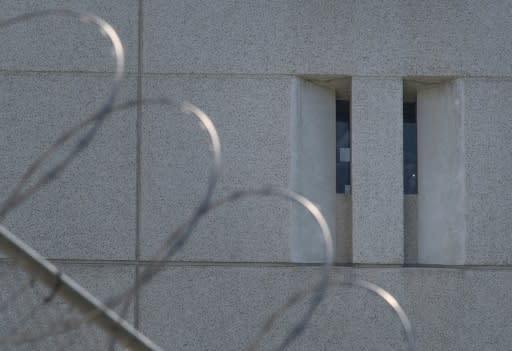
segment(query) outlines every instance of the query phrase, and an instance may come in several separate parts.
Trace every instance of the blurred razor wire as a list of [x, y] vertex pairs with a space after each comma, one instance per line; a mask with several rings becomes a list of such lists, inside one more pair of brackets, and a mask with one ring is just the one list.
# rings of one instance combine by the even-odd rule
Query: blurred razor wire
[[[0, 204], [0, 223], [11, 212], [41, 189], [57, 179], [65, 169], [93, 141], [94, 137], [106, 119], [116, 113], [144, 105], [180, 106], [182, 112], [193, 115], [208, 135], [211, 157], [207, 190], [188, 220], [172, 229], [148, 265], [143, 266], [133, 285], [121, 293], [107, 298], [104, 303], [100, 302], [32, 249], [22, 242], [5, 228], [0, 227], [0, 248], [10, 255], [10, 259], [0, 270], [2, 285], [0, 292], [0, 346], [4, 349], [34, 349], [79, 350], [103, 348], [113, 350], [122, 349], [118, 344], [123, 342], [125, 349], [142, 350], [159, 350], [159, 348], [123, 320], [136, 293], [151, 281], [164, 267], [163, 263], [171, 258], [184, 247], [200, 220], [213, 209], [250, 197], [275, 196], [299, 205], [309, 212], [320, 228], [319, 239], [323, 241], [325, 256], [321, 275], [313, 288], [294, 293], [284, 305], [273, 313], [249, 345], [247, 350], [255, 350], [262, 339], [286, 310], [309, 296], [309, 306], [300, 319], [291, 326], [276, 350], [284, 350], [302, 334], [318, 306], [325, 299], [330, 283], [330, 274], [334, 256], [331, 232], [321, 212], [316, 205], [301, 195], [285, 189], [268, 186], [257, 189], [246, 189], [234, 192], [218, 200], [211, 200], [221, 174], [221, 148], [219, 136], [211, 119], [199, 108], [189, 103], [179, 103], [167, 98], [135, 100], [114, 105], [124, 73], [124, 53], [122, 43], [114, 29], [106, 22], [95, 15], [69, 10], [48, 10], [25, 14], [0, 23], [0, 29], [37, 18], [51, 16], [65, 16], [96, 25], [102, 34], [110, 40], [115, 58], [116, 67], [111, 89], [102, 106], [94, 113], [65, 132], [29, 166], [13, 189]], [[415, 350], [414, 336], [409, 319], [394, 297], [386, 291], [372, 283], [361, 281], [348, 281], [341, 284], [367, 289], [382, 297], [398, 315], [403, 326], [410, 351]], [[68, 147], [66, 155], [37, 177], [46, 163], [51, 163], [52, 156]], [[113, 312], [113, 307], [121, 310], [120, 316]]]

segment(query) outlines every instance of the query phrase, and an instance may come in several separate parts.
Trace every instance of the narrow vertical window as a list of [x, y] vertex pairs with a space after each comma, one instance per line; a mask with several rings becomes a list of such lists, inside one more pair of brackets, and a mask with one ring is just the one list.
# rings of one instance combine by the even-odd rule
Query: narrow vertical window
[[336, 193], [349, 194], [351, 182], [350, 173], [350, 154], [351, 156], [350, 147], [350, 103], [347, 101], [337, 100], [336, 103]]
[[417, 171], [417, 134], [416, 111], [416, 103], [404, 103], [403, 108], [403, 118], [404, 122], [403, 127], [403, 147], [404, 163], [403, 167], [404, 177], [404, 194], [417, 194], [418, 190]]

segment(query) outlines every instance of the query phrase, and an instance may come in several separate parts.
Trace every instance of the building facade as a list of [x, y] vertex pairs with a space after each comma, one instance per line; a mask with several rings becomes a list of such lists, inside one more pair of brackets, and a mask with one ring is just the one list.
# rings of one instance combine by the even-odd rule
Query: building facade
[[[163, 97], [192, 102], [210, 115], [219, 132], [223, 153], [223, 174], [214, 197], [218, 199], [235, 190], [272, 184], [299, 192], [319, 205], [334, 233], [337, 266], [333, 270], [334, 282], [353, 276], [378, 284], [396, 296], [413, 322], [420, 350], [509, 350], [512, 343], [512, 306], [507, 295], [512, 286], [512, 112], [512, 1], [324, 0], [312, 1], [144, 0], [28, 2], [3, 1], [0, 21], [27, 11], [63, 7], [92, 12], [110, 22], [119, 33], [126, 49], [126, 76], [118, 100]], [[148, 106], [112, 115], [90, 146], [64, 174], [6, 219], [5, 226], [74, 276], [101, 297], [129, 286], [172, 230], [185, 221], [206, 190], [210, 151], [204, 131], [176, 107]], [[265, 319], [296, 290], [314, 283], [323, 254], [316, 227], [303, 211], [278, 198], [253, 198], [217, 209], [202, 220], [187, 245], [165, 267], [164, 271], [137, 295], [130, 318], [148, 336], [167, 349], [192, 350], [216, 349], [233, 350], [246, 347]], [[60, 19], [43, 19], [1, 30], [0, 64], [0, 197], [4, 197], [28, 164], [63, 131], [98, 108], [108, 92], [114, 68], [108, 44], [90, 26]], [[289, 348], [295, 350], [396, 350], [405, 347], [398, 319], [381, 301], [366, 292], [333, 286], [303, 336]], [[416, 107], [417, 152], [416, 194], [404, 192], [404, 155], [411, 150], [404, 141], [404, 103]], [[350, 133], [341, 150], [336, 141], [337, 101], [348, 103]], [[265, 341], [265, 347], [275, 346], [300, 311], [292, 310]], [[350, 185], [336, 193], [336, 159], [350, 164]]]

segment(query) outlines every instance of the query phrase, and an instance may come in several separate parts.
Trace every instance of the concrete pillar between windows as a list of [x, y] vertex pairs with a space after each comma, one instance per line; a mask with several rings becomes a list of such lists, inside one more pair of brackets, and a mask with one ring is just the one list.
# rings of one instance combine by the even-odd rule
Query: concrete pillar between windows
[[352, 227], [353, 263], [392, 264], [402, 264], [404, 259], [403, 188], [403, 110], [402, 80], [398, 78], [386, 78], [352, 77], [351, 123], [352, 166]]
[[[335, 160], [335, 93], [333, 89], [322, 87], [300, 79], [295, 79], [293, 86], [293, 108], [291, 122], [291, 158], [292, 162], [290, 180], [291, 189], [303, 195], [319, 206], [331, 230], [334, 241], [336, 217]], [[291, 209], [290, 248], [291, 261], [303, 263], [324, 262], [324, 246], [320, 236], [319, 226], [309, 214], [301, 207], [293, 205]]]
[[465, 208], [464, 125], [463, 81], [457, 80], [417, 92], [418, 160], [418, 229], [418, 264], [464, 264], [466, 253], [465, 247], [466, 233]]

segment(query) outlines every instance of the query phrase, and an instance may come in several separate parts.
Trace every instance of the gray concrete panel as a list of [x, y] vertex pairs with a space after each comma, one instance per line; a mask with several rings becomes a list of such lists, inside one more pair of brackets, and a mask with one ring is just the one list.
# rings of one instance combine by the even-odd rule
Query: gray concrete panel
[[[210, 348], [232, 350], [245, 348], [266, 317], [286, 299], [295, 289], [308, 286], [314, 277], [315, 268], [283, 267], [168, 267], [141, 295], [141, 329], [159, 343], [172, 348], [189, 350]], [[336, 267], [332, 279], [339, 280], [350, 275], [376, 283], [386, 289], [396, 297], [410, 318], [417, 335], [418, 350], [507, 350], [510, 344], [510, 324], [505, 292], [509, 289], [510, 271], [419, 268], [363, 268], [355, 269]], [[371, 349], [388, 350], [405, 349], [402, 332], [397, 318], [383, 302], [373, 294], [360, 290], [351, 290], [337, 286], [329, 291], [327, 300], [322, 303], [303, 336], [291, 346], [291, 350], [310, 350], [314, 349], [337, 350]], [[281, 319], [262, 346], [269, 349], [277, 343], [297, 315], [298, 310], [292, 310]]]
[[[311, 268], [203, 267], [169, 267], [141, 294], [140, 313], [141, 330], [158, 343], [166, 345], [171, 349], [191, 350], [210, 349], [240, 350], [247, 347], [264, 322], [274, 310], [283, 304], [294, 291], [312, 286], [315, 278], [314, 272], [320, 270]], [[392, 313], [378, 298], [360, 290], [352, 291], [339, 286], [329, 291], [329, 301], [323, 304], [303, 336], [290, 346], [289, 350], [309, 350], [321, 348], [326, 350], [357, 349], [363, 344], [369, 349], [379, 346], [380, 351], [400, 349], [402, 342], [399, 323]], [[260, 349], [274, 349], [304, 310], [306, 303], [300, 303], [298, 307], [292, 309], [276, 322], [276, 327], [263, 341]], [[338, 277], [344, 275], [349, 270], [341, 269]]]
[[[463, 323], [465, 302], [464, 281], [464, 270], [451, 269], [413, 268], [362, 268], [357, 270], [356, 277], [375, 283], [393, 294], [409, 317], [416, 334], [418, 350], [434, 351], [439, 350], [464, 350], [464, 341], [463, 332], [465, 328]], [[396, 323], [395, 315], [388, 323]], [[467, 330], [468, 333], [474, 333], [476, 330]], [[395, 349], [405, 349], [405, 345]]]
[[511, 345], [512, 325], [510, 320], [510, 316], [512, 312], [509, 293], [512, 288], [512, 272], [509, 270], [483, 270], [467, 271], [464, 276], [464, 289], [465, 293], [464, 300], [464, 320], [463, 324], [466, 331], [464, 334], [464, 350], [473, 351], [509, 350]]
[[[0, 337], [4, 337], [12, 334], [15, 328], [20, 328], [18, 332], [23, 331], [33, 336], [48, 331], [60, 321], [77, 321], [83, 316], [66, 301], [57, 295], [50, 302], [44, 303], [43, 299], [50, 296], [51, 290], [37, 283], [28, 286], [31, 277], [12, 264], [0, 262], [0, 304], [2, 304], [2, 312], [0, 320]], [[103, 301], [109, 297], [123, 292], [134, 282], [135, 270], [133, 266], [94, 264], [81, 265], [60, 263], [58, 267], [93, 295]], [[23, 344], [7, 346], [2, 341], [2, 350], [55, 350], [59, 349], [72, 350], [90, 350], [107, 349], [110, 340], [106, 333], [92, 323], [85, 323], [77, 328], [64, 333], [56, 331], [47, 337]], [[126, 320], [133, 323], [133, 305], [127, 309]], [[31, 317], [27, 317], [31, 309], [38, 306], [38, 312]], [[11, 294], [18, 291], [15, 299]], [[6, 306], [2, 303], [9, 301]]]
[[[334, 247], [336, 247], [335, 241], [336, 215], [336, 178], [335, 157], [336, 119], [335, 90], [321, 87], [310, 82], [297, 79], [294, 85], [294, 95], [291, 128], [291, 161], [290, 189], [306, 197], [319, 207], [331, 231]], [[325, 248], [321, 235], [320, 227], [313, 217], [300, 206], [294, 205], [291, 210], [290, 219], [291, 226], [290, 233], [290, 257], [293, 262], [325, 262]]]
[[[0, 36], [0, 69], [15, 71], [24, 70], [35, 71], [81, 71], [112, 72], [115, 68], [110, 42], [91, 24], [85, 24], [76, 19], [52, 16], [22, 23], [3, 29]], [[102, 18], [111, 24], [118, 33], [124, 45], [126, 56], [126, 69], [133, 72], [137, 70], [138, 6], [138, 0], [117, 0], [113, 1], [89, 0], [55, 0], [43, 1], [31, 0], [27, 1], [5, 0], [2, 3], [2, 10], [0, 14], [0, 21], [29, 12], [53, 9], [68, 9], [92, 13]]]
[[403, 189], [403, 142], [402, 127], [403, 123], [402, 108], [402, 80], [394, 78], [365, 78], [353, 77], [352, 82], [351, 121], [351, 137], [352, 157], [351, 161], [352, 201], [352, 227], [353, 263], [402, 263], [404, 258]]
[[464, 318], [465, 301], [464, 280], [465, 273], [461, 270], [424, 268], [405, 270], [405, 289], [407, 290], [409, 307], [404, 303], [406, 312], [411, 314], [412, 322], [416, 332], [418, 344], [418, 350], [465, 350], [464, 337], [465, 333], [477, 333], [479, 329], [467, 329], [463, 322]]
[[[10, 230], [47, 257], [55, 258], [110, 259], [134, 259], [135, 247], [135, 110], [115, 114], [102, 126], [94, 140], [56, 181], [40, 191], [21, 206], [9, 214], [4, 223]], [[99, 108], [110, 88], [110, 79], [107, 75], [85, 74], [27, 74], [2, 74], [0, 81], [0, 119], [2, 126], [0, 130], [0, 198], [4, 199], [26, 169], [62, 132], [84, 119]], [[134, 80], [129, 79], [124, 82], [120, 99], [124, 100], [135, 97]], [[63, 157], [62, 151], [47, 164], [54, 164]], [[47, 171], [49, 166], [42, 168]]]
[[[69, 276], [97, 298], [103, 301], [113, 296], [120, 294], [133, 285], [135, 278], [135, 269], [134, 265], [113, 262], [109, 263], [74, 263], [61, 261], [53, 263], [61, 270]], [[129, 310], [129, 314], [127, 320], [132, 321], [133, 311]], [[115, 310], [118, 310], [116, 306]]]
[[408, 194], [404, 196], [404, 247], [405, 253], [404, 262], [407, 264], [413, 264], [417, 263], [418, 258], [417, 225], [417, 195]]
[[[219, 132], [224, 157], [222, 178], [216, 191], [216, 199], [234, 190], [272, 185], [288, 187], [290, 170], [291, 79], [287, 77], [268, 78], [225, 76], [175, 76], [163, 77], [145, 76], [144, 81], [144, 93], [146, 97], [167, 96], [180, 102], [186, 100], [197, 105], [210, 115]], [[150, 258], [170, 232], [189, 217], [191, 212], [198, 204], [206, 190], [207, 173], [211, 161], [206, 133], [201, 129], [193, 116], [181, 114], [178, 109], [163, 107], [146, 107], [143, 115], [141, 252], [144, 258]], [[289, 209], [290, 203], [274, 198], [253, 198], [215, 210], [200, 223], [190, 241], [176, 258], [182, 260], [253, 261], [288, 261]]]
[[466, 209], [465, 218], [467, 222], [466, 257], [466, 264], [512, 264], [512, 237], [511, 233], [512, 221], [510, 214], [512, 207], [512, 155], [511, 150], [512, 120], [511, 116], [512, 102], [512, 82], [508, 81], [486, 80], [475, 80], [470, 79], [464, 81], [465, 125], [465, 161]]
[[145, 3], [144, 34], [144, 69], [148, 72], [221, 72], [356, 75], [481, 75], [490, 76], [511, 75], [510, 59], [512, 46], [507, 34], [512, 27], [511, 6], [510, 2], [454, 1], [387, 0], [377, 3], [370, 1], [327, 0], [312, 2], [283, 1], [270, 3], [195, 0], [191, 1], [175, 1], [156, 0]]
[[336, 194], [336, 262], [343, 263], [352, 263], [352, 203], [351, 196], [343, 194]]
[[418, 253], [418, 262], [425, 264], [464, 264], [466, 252], [465, 189], [464, 179], [465, 175], [464, 155], [465, 151], [464, 126], [465, 112], [463, 90], [463, 81], [457, 80], [419, 91], [417, 107], [418, 119]]

